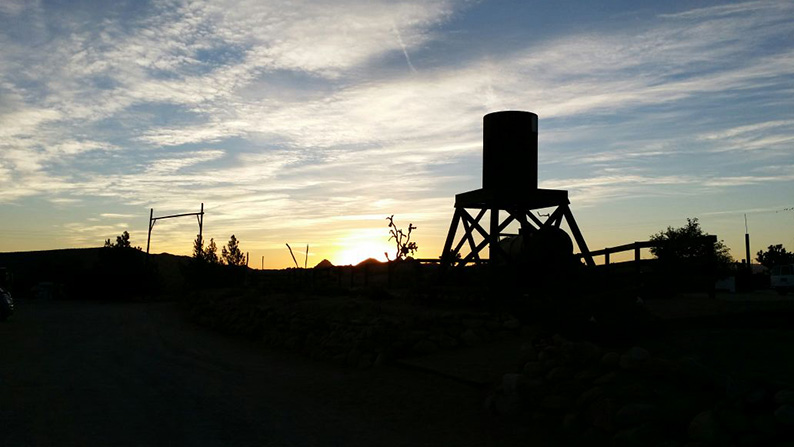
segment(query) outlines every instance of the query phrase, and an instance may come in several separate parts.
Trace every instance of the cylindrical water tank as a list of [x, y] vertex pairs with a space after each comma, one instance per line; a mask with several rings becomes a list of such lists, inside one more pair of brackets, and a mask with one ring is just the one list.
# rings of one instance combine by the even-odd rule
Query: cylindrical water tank
[[538, 116], [534, 113], [522, 111], [500, 111], [485, 115], [483, 119], [483, 189], [501, 192], [512, 190], [529, 191], [537, 189], [537, 160], [538, 142], [537, 138], [538, 122]]

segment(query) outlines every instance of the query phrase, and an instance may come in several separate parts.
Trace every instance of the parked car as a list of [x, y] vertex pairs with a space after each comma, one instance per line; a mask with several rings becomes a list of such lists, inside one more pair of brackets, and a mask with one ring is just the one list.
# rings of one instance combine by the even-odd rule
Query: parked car
[[774, 266], [771, 270], [770, 280], [772, 288], [776, 290], [781, 294], [785, 294], [790, 291], [794, 290], [794, 264], [784, 265]]
[[14, 310], [14, 305], [13, 300], [10, 293], [0, 287], [0, 321], [3, 321], [13, 314]]

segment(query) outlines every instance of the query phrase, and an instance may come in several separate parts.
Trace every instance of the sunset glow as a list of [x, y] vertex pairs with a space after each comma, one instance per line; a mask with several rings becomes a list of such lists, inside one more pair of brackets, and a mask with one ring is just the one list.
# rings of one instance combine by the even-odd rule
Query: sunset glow
[[[794, 110], [790, 93], [794, 90], [794, 3], [783, 0], [743, 2], [551, 2], [359, 1], [278, 3], [234, 1], [46, 2], [0, 1], [0, 155], [0, 251], [102, 246], [103, 241], [129, 230], [133, 245], [146, 246], [148, 215], [194, 212], [205, 203], [205, 239], [214, 238], [220, 248], [234, 233], [255, 267], [281, 268], [294, 265], [284, 242], [302, 249], [310, 243], [309, 266], [325, 258], [340, 265], [394, 252], [383, 217], [394, 214], [402, 227], [415, 223], [421, 258], [438, 258], [452, 215], [455, 194], [481, 187], [482, 116], [496, 110], [529, 110], [539, 115], [539, 186], [570, 191], [572, 209], [591, 249], [633, 242], [697, 216], [704, 230], [723, 238], [736, 259], [743, 257], [746, 213], [754, 252], [775, 243], [794, 250]], [[158, 224], [153, 233], [152, 251], [189, 255], [198, 227], [193, 219]]]

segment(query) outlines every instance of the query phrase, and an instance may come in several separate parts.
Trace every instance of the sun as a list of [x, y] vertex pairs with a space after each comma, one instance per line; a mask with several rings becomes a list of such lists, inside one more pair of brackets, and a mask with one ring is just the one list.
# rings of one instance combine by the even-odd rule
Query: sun
[[373, 258], [382, 261], [387, 261], [385, 253], [392, 251], [392, 247], [385, 244], [373, 243], [369, 243], [367, 244], [362, 244], [337, 252], [334, 256], [336, 262], [333, 263], [336, 265], [355, 265], [369, 258]]
[[392, 256], [395, 249], [394, 244], [390, 244], [387, 239], [383, 237], [383, 230], [379, 228], [373, 231], [374, 234], [367, 234], [369, 231], [362, 233], [353, 234], [343, 239], [339, 244], [339, 249], [332, 255], [332, 262], [336, 265], [355, 265], [368, 258], [372, 258], [382, 261], [387, 261], [385, 252]]

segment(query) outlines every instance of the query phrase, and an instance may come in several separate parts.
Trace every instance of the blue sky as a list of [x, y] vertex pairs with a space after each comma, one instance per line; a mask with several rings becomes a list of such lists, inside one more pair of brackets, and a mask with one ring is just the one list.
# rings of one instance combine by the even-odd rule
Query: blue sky
[[[157, 215], [196, 211], [205, 202], [205, 236], [224, 244], [234, 232], [255, 266], [282, 267], [292, 263], [284, 243], [300, 248], [310, 243], [310, 265], [326, 257], [337, 264], [378, 256], [389, 246], [385, 217], [394, 213], [397, 225], [415, 224], [420, 257], [438, 257], [453, 212], [454, 195], [481, 186], [481, 116], [494, 110], [528, 110], [539, 114], [539, 186], [569, 190], [574, 214], [592, 250], [644, 239], [668, 226], [685, 225], [687, 217], [699, 217], [705, 230], [725, 240], [735, 258], [743, 258], [744, 212], [749, 222], [754, 252], [776, 242], [794, 248], [794, 191], [794, 3], [789, 1], [715, 2], [563, 2], [452, 1], [382, 2], [348, 0], [323, 2], [199, 1], [38, 2], [5, 0], [0, 9], [0, 251], [96, 246], [128, 229], [134, 244], [145, 246], [149, 208]], [[194, 220], [160, 221], [153, 232], [152, 251], [188, 254], [198, 228]]]

